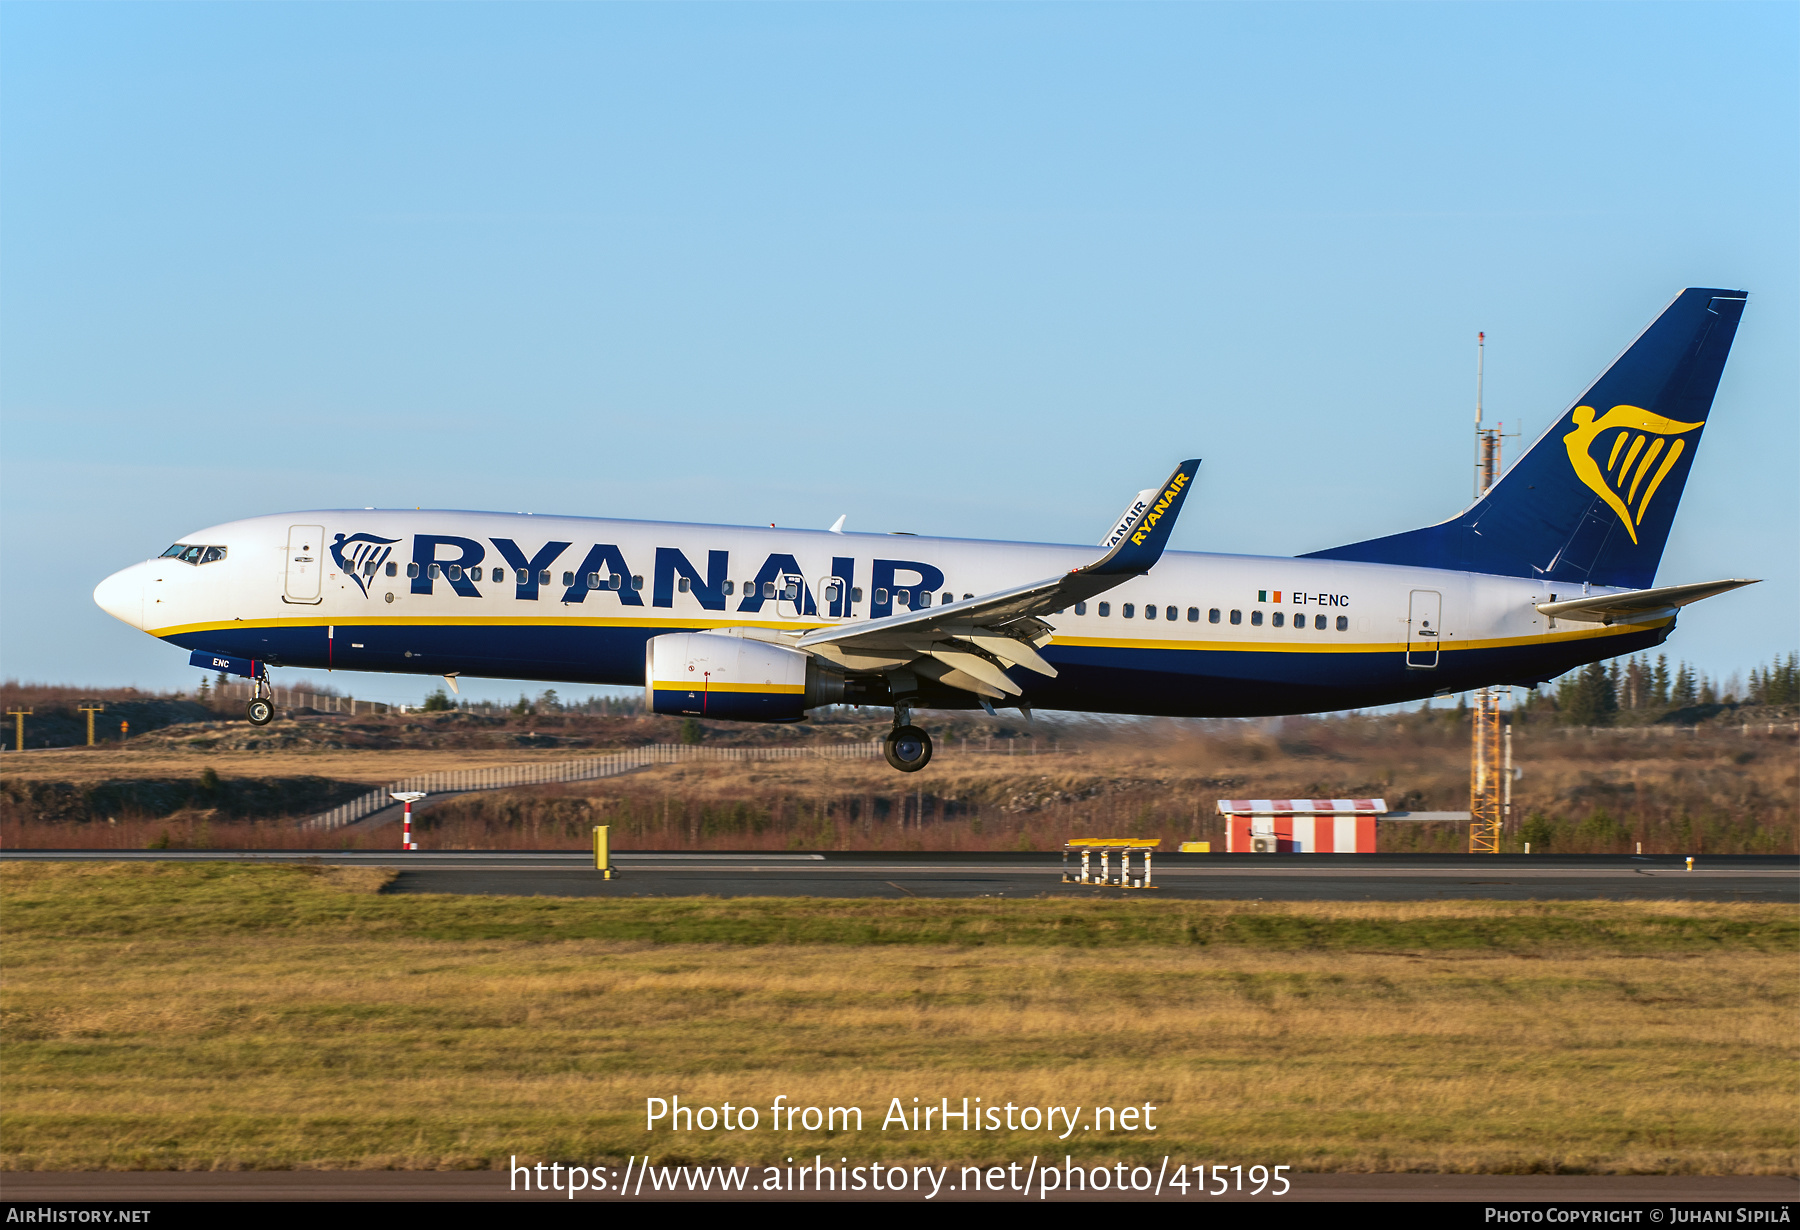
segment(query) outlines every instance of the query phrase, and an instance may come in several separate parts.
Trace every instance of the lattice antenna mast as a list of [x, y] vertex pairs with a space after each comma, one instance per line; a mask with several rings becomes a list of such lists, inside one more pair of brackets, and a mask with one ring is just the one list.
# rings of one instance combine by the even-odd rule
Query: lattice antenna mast
[[1519, 432], [1505, 433], [1503, 421], [1489, 427], [1484, 424], [1484, 387], [1485, 332], [1478, 332], [1475, 429], [1474, 497], [1478, 499], [1490, 489], [1500, 476], [1502, 467], [1502, 439], [1509, 436], [1519, 436]]

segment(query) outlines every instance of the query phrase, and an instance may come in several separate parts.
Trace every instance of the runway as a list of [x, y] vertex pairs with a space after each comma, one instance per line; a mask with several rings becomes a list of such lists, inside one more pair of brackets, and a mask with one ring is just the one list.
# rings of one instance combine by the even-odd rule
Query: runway
[[1680, 855], [1162, 855], [1156, 858], [1151, 890], [1063, 883], [1060, 853], [619, 853], [611, 881], [595, 872], [587, 852], [551, 851], [332, 852], [318, 851], [15, 851], [0, 852], [0, 861], [215, 861], [380, 866], [399, 870], [387, 892], [581, 897], [710, 896], [813, 896], [853, 898], [1124, 897], [1236, 900], [1678, 900], [1800, 903], [1800, 859], [1793, 856], [1699, 856], [1691, 872]]

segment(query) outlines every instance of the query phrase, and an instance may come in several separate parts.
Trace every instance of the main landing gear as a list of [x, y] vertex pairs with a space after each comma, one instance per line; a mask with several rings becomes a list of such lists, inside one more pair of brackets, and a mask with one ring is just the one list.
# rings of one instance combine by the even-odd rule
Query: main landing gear
[[247, 718], [252, 725], [259, 726], [267, 725], [273, 720], [275, 713], [272, 699], [273, 689], [266, 675], [259, 675], [252, 678], [252, 696], [247, 705]]
[[932, 740], [926, 731], [910, 723], [911, 704], [897, 704], [895, 708], [895, 725], [883, 741], [883, 754], [890, 767], [903, 772], [915, 772], [924, 768], [931, 760], [933, 749]]

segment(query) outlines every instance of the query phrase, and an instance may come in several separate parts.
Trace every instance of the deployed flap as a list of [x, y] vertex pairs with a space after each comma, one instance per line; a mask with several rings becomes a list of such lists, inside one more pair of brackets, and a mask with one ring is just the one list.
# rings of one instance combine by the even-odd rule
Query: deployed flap
[[1610, 624], [1616, 622], [1633, 622], [1664, 617], [1682, 606], [1758, 582], [1752, 579], [1729, 579], [1710, 582], [1655, 588], [1536, 604], [1536, 611], [1554, 619]]
[[[1063, 575], [936, 607], [815, 631], [799, 638], [795, 644], [854, 670], [856, 655], [926, 657], [950, 669], [939, 681], [989, 696], [1003, 667], [1015, 665], [1053, 676], [1056, 671], [1034, 650], [1050, 641], [1050, 628], [1036, 617], [1057, 612], [1149, 571], [1162, 554], [1200, 462], [1196, 459], [1183, 462], [1148, 498], [1135, 502], [1135, 511], [1107, 537], [1113, 547], [1097, 561]], [[1007, 691], [1018, 692], [1008, 680]]]

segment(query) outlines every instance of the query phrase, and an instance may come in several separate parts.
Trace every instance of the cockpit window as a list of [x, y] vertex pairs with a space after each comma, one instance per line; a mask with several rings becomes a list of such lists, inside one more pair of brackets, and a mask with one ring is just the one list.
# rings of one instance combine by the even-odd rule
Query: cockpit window
[[192, 545], [176, 543], [169, 548], [158, 558], [171, 558], [194, 565], [215, 562], [226, 558], [227, 548], [220, 546]]

